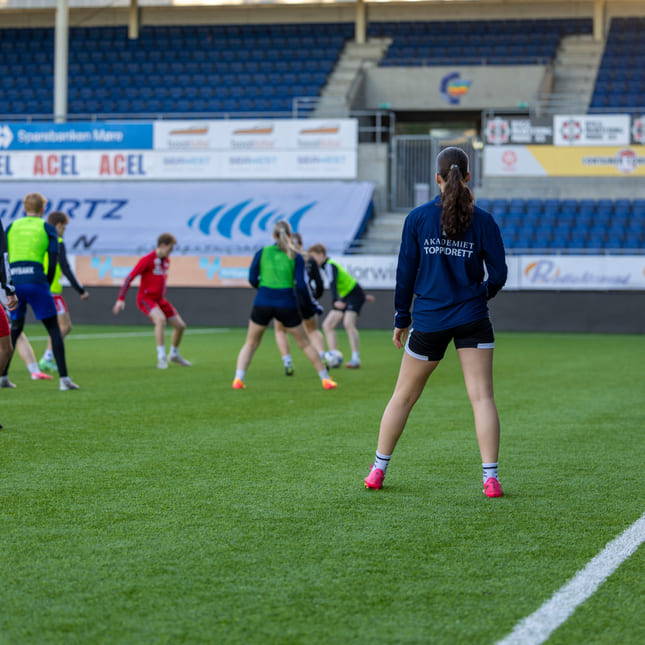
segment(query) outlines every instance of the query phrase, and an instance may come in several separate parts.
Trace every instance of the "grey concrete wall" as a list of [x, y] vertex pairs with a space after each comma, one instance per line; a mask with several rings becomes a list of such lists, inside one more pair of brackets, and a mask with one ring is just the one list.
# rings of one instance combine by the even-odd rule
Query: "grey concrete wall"
[[[503, 331], [630, 333], [645, 333], [645, 292], [565, 292], [503, 291], [489, 304], [495, 329]], [[189, 325], [234, 327], [247, 325], [254, 295], [254, 290], [227, 288], [218, 289], [190, 288], [169, 289], [168, 296]], [[64, 293], [74, 324], [150, 324], [136, 306], [134, 294], [128, 294], [126, 310], [116, 317], [110, 312], [119, 290], [111, 287], [90, 288], [90, 299], [83, 303], [73, 291], [66, 289]], [[391, 329], [393, 322], [393, 293], [389, 291], [373, 291], [377, 302], [365, 306], [358, 326], [367, 329]], [[320, 302], [327, 309], [331, 306], [326, 292]]]
[[[359, 109], [375, 110], [387, 103], [392, 110], [470, 110], [468, 111], [501, 108], [508, 108], [530, 103], [542, 84], [546, 68], [538, 65], [524, 66], [460, 66], [456, 60], [453, 67], [375, 67], [367, 70], [360, 103], [355, 106]], [[447, 76], [458, 72], [461, 80], [471, 82], [468, 92], [461, 97], [458, 104], [452, 105], [442, 98], [441, 84]]]

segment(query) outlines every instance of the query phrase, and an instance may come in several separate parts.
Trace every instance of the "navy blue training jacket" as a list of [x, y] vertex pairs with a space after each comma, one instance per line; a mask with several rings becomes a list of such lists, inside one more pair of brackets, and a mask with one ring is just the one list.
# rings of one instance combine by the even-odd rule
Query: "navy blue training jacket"
[[487, 300], [491, 298], [504, 286], [507, 276], [504, 246], [499, 228], [491, 214], [475, 206], [471, 224], [460, 240], [450, 240], [441, 234], [441, 199], [438, 195], [434, 200], [412, 210], [405, 220], [398, 260], [395, 295], [395, 328], [406, 328], [412, 324], [419, 331], [439, 331], [471, 322], [488, 316]]

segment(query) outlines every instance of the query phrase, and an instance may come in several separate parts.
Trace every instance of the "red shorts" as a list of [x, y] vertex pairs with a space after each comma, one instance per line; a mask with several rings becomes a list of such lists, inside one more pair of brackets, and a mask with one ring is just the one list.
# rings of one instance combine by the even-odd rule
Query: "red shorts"
[[57, 315], [68, 313], [68, 309], [65, 302], [64, 297], [60, 294], [52, 294], [56, 308]]
[[5, 337], [10, 335], [10, 327], [8, 321], [7, 316], [3, 307], [0, 307], [0, 337]]
[[172, 304], [164, 298], [156, 300], [142, 296], [137, 296], [137, 306], [147, 317], [154, 308], [160, 308], [167, 319], [178, 315], [178, 313]]

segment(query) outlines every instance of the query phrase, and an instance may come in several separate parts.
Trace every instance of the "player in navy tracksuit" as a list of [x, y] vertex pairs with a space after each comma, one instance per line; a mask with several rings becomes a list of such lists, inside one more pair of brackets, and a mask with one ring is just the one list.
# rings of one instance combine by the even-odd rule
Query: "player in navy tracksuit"
[[460, 360], [468, 395], [472, 405], [484, 472], [484, 493], [489, 497], [499, 497], [503, 493], [497, 477], [499, 442], [499, 419], [493, 395], [492, 370], [494, 335], [486, 304], [505, 284], [507, 273], [504, 248], [499, 228], [490, 214], [474, 206], [473, 194], [465, 183], [469, 180], [468, 157], [462, 149], [451, 147], [444, 150], [438, 155], [436, 180], [441, 189], [441, 195], [431, 202], [414, 209], [406, 218], [398, 260], [395, 296], [395, 326], [393, 340], [396, 347], [405, 349], [395, 390], [382, 418], [375, 463], [364, 484], [369, 488], [381, 488], [387, 466], [412, 408], [421, 394], [429, 377], [442, 359], [449, 343], [453, 339]]

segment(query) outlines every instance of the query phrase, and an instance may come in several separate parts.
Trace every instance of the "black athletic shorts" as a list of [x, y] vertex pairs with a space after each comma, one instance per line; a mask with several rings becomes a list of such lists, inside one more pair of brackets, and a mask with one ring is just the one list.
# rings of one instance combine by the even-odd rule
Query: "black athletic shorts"
[[297, 327], [302, 321], [299, 311], [293, 308], [281, 308], [270, 306], [253, 306], [250, 318], [255, 323], [262, 326], [268, 326], [272, 319], [275, 318], [287, 328]]
[[317, 312], [315, 308], [298, 293], [298, 306], [301, 316], [303, 320], [307, 320], [316, 316]]
[[457, 349], [466, 348], [492, 349], [495, 345], [493, 328], [489, 318], [484, 318], [463, 325], [435, 332], [421, 332], [411, 328], [406, 344], [406, 352], [412, 356], [421, 360], [438, 361], [442, 359], [451, 340]]
[[365, 293], [359, 284], [356, 284], [352, 291], [340, 300], [346, 303], [346, 308], [341, 310], [334, 307], [333, 308], [338, 311], [355, 311], [359, 316], [366, 299]]

